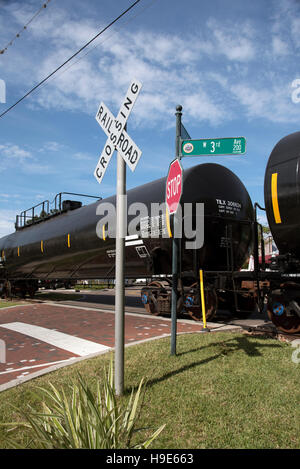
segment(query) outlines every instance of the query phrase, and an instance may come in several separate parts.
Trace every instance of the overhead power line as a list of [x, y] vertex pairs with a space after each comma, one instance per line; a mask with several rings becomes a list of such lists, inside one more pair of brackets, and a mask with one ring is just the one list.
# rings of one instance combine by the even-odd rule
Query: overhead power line
[[[119, 27], [119, 31], [117, 28], [114, 30], [102, 40], [97, 43], [83, 54], [70, 64], [62, 70], [61, 70], [60, 74], [57, 75], [53, 77], [53, 80], [61, 76], [86, 57], [89, 54], [95, 51], [95, 49], [101, 45], [123, 29], [124, 29], [124, 27], [131, 23], [140, 15], [152, 6], [157, 0], [151, 0], [151, 2], [147, 4], [146, 5], [146, 6], [134, 15], [130, 16], [128, 20], [123, 22], [122, 24], [123, 25]], [[47, 82], [43, 84], [43, 86], [47, 86]]]
[[58, 67], [41, 81], [29, 91], [21, 98], [8, 108], [2, 113], [0, 114], [0, 118], [1, 118], [22, 101], [38, 88], [63, 67], [87, 47], [96, 39], [114, 24], [139, 3], [142, 0], [136, 0], [132, 5], [125, 10], [117, 17], [90, 40], [62, 64]]
[[20, 36], [24, 30], [26, 30], [29, 24], [47, 7], [47, 4], [52, 0], [47, 0], [33, 16], [23, 27], [15, 36], [4, 48], [0, 50], [0, 54], [4, 54], [8, 47], [12, 45], [15, 40], [20, 37]]

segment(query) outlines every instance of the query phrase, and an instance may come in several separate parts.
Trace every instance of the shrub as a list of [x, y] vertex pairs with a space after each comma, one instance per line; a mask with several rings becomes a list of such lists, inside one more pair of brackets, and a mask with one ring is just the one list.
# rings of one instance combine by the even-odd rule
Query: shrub
[[[113, 382], [113, 368], [111, 363], [102, 385], [98, 380], [96, 393], [93, 393], [89, 386], [83, 382], [82, 376], [78, 375], [78, 384], [69, 385], [69, 394], [62, 390], [60, 391], [50, 383], [51, 389], [39, 388], [42, 400], [42, 412], [37, 412], [28, 405], [29, 410], [21, 413], [25, 421], [17, 424], [13, 423], [5, 425], [14, 426], [13, 430], [24, 426], [28, 432], [29, 440], [28, 447], [37, 447], [47, 449], [59, 448], [64, 449], [73, 449], [78, 448], [92, 449], [147, 448], [163, 429], [166, 425], [162, 426], [143, 442], [132, 446], [131, 440], [136, 429], [137, 411], [143, 386], [143, 378], [140, 383], [136, 393], [132, 390], [128, 404], [122, 406], [120, 399], [116, 398]], [[10, 447], [21, 447], [10, 437], [6, 439]]]

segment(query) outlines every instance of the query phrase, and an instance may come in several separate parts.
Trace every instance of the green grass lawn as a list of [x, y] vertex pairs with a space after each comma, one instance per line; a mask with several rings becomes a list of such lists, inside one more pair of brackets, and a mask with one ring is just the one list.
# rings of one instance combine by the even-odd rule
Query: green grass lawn
[[24, 301], [20, 300], [13, 299], [11, 302], [11, 300], [7, 300], [1, 299], [0, 302], [0, 308], [6, 308], [12, 306], [20, 305], [25, 303]]
[[[80, 300], [84, 296], [79, 293], [70, 293], [50, 292], [37, 292], [32, 300], [51, 301], [73, 301]], [[5, 308], [10, 306], [14, 306], [18, 305], [25, 304], [31, 301], [32, 298], [26, 297], [26, 301], [23, 299], [15, 297], [10, 300], [0, 299], [0, 308]]]
[[[177, 340], [177, 356], [170, 356], [170, 337], [145, 343], [127, 348], [125, 354], [125, 395], [120, 399], [127, 400], [132, 387], [137, 387], [142, 377], [147, 379], [144, 399], [138, 422], [139, 428], [144, 428], [145, 437], [166, 422], [166, 427], [153, 443], [151, 448], [161, 449], [232, 448], [300, 448], [300, 388], [299, 383], [300, 365], [292, 362], [291, 356], [294, 349], [288, 344], [264, 337], [255, 337], [240, 333], [181, 334]], [[111, 354], [106, 354], [51, 373], [1, 393], [0, 408], [0, 422], [16, 421], [17, 413], [8, 404], [12, 404], [20, 409], [25, 409], [27, 403], [38, 409], [40, 404], [39, 398], [30, 394], [38, 385], [45, 387], [50, 382], [59, 387], [76, 379], [76, 372], [79, 371], [86, 381], [93, 386], [102, 375], [104, 367], [108, 367]], [[16, 440], [25, 446], [26, 438], [22, 431], [15, 435]], [[3, 438], [5, 430], [0, 427], [0, 447], [6, 447]]]
[[71, 293], [51, 292], [37, 292], [34, 297], [35, 301], [36, 300], [48, 301], [46, 300], [54, 301], [73, 301], [80, 300], [83, 296], [78, 293]]
[[114, 288], [114, 286], [111, 282], [111, 284], [107, 284], [107, 283], [105, 284], [78, 284], [73, 288], [80, 290], [95, 290], [110, 289]]

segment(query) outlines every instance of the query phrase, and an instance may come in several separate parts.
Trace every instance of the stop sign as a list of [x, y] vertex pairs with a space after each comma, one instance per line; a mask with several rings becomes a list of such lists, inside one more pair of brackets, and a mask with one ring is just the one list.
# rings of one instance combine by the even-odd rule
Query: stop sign
[[176, 213], [180, 201], [182, 190], [182, 186], [183, 186], [182, 182], [183, 170], [180, 163], [178, 159], [171, 162], [169, 169], [168, 174], [166, 181], [166, 202], [168, 209], [170, 215]]

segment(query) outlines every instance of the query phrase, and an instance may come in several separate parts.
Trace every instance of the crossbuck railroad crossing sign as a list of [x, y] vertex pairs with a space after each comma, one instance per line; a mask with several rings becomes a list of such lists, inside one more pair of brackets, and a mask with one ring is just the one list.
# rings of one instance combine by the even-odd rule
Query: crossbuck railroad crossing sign
[[115, 149], [119, 152], [132, 171], [134, 171], [141, 156], [142, 152], [130, 137], [124, 129], [126, 123], [139, 93], [141, 89], [142, 85], [138, 80], [132, 80], [116, 119], [102, 101], [100, 105], [95, 118], [108, 137], [95, 170], [94, 175], [97, 181], [101, 183], [111, 158]]

